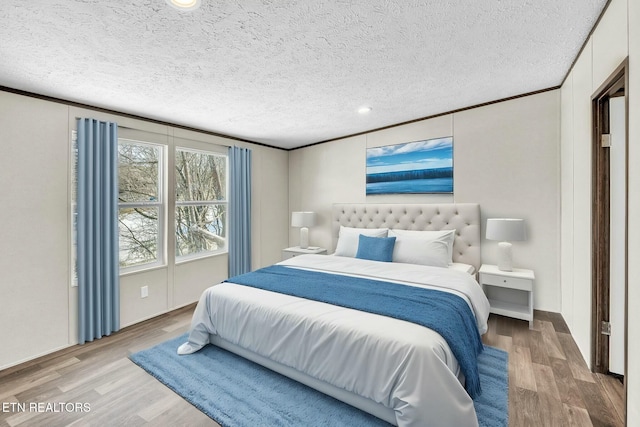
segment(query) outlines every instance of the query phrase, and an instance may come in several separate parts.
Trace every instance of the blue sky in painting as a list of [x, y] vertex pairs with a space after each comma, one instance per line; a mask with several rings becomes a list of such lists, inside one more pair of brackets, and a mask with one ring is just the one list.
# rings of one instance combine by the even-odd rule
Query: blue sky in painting
[[367, 174], [412, 170], [429, 169], [435, 169], [453, 166], [453, 142], [452, 137], [441, 138], [380, 147], [371, 148], [367, 149], [367, 158], [366, 162]]

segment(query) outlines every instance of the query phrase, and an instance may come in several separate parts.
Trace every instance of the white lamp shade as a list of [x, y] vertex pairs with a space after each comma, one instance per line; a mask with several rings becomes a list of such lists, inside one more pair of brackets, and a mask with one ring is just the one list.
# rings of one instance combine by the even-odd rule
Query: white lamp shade
[[316, 221], [316, 216], [315, 212], [292, 212], [291, 227], [311, 227], [315, 225]]
[[525, 228], [523, 219], [501, 218], [493, 218], [487, 219], [486, 236], [487, 240], [507, 241], [505, 242], [514, 241], [521, 241], [526, 240]]

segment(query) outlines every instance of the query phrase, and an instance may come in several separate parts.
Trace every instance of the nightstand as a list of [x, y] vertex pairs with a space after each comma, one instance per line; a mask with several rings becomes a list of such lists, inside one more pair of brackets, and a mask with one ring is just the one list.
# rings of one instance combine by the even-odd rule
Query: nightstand
[[513, 268], [513, 271], [500, 271], [496, 265], [483, 264], [479, 271], [479, 282], [483, 289], [490, 303], [490, 312], [497, 314], [528, 321], [530, 330], [533, 326], [533, 287], [535, 278], [533, 270]]
[[327, 255], [327, 249], [319, 247], [315, 247], [311, 246], [305, 249], [301, 248], [298, 246], [287, 248], [282, 250], [282, 261], [299, 255], [310, 254], [316, 254]]

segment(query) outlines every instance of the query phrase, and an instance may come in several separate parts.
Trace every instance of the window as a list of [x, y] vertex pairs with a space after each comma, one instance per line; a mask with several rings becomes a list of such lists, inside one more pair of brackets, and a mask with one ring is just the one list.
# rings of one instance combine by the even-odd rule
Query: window
[[176, 200], [175, 219], [176, 241], [176, 258], [190, 258], [213, 253], [226, 251], [227, 223], [227, 182], [228, 156], [220, 154], [183, 148], [176, 148], [175, 169], [175, 194]]
[[163, 264], [164, 242], [164, 198], [163, 191], [164, 147], [159, 145], [123, 139], [119, 139], [119, 210], [118, 214], [119, 226], [119, 261], [121, 269], [145, 265]]
[[[125, 129], [118, 141], [118, 182], [119, 264], [121, 273], [129, 273], [144, 269], [163, 266], [170, 262], [179, 262], [227, 252], [228, 160], [224, 147], [215, 148], [196, 142], [202, 149], [176, 147], [172, 143], [160, 142], [163, 138], [154, 138], [146, 133]], [[71, 134], [70, 161], [70, 228], [72, 243], [70, 253], [71, 267], [73, 271], [71, 285], [77, 286], [76, 238], [77, 206], [77, 166], [78, 158], [77, 137], [75, 129]], [[175, 183], [175, 192], [168, 191], [168, 182]], [[172, 171], [168, 168], [169, 164], [176, 164]], [[167, 249], [175, 246], [175, 257], [172, 250]], [[149, 137], [153, 142], [145, 141]]]

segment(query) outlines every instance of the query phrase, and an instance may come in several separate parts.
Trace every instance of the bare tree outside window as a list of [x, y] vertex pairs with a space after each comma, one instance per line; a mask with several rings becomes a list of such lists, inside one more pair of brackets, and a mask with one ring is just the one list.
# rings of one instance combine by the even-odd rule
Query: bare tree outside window
[[[167, 233], [173, 231], [166, 229], [166, 203], [174, 195], [168, 194], [164, 184], [167, 171], [167, 146], [163, 145], [120, 138], [118, 142], [118, 156], [119, 202], [118, 210], [119, 232], [119, 266], [125, 269], [161, 265], [165, 262], [164, 251]], [[228, 156], [218, 153], [182, 148], [175, 148], [175, 219], [176, 259], [187, 259], [227, 250], [227, 228]], [[77, 165], [77, 143], [75, 133], [72, 135], [71, 148], [73, 166], [72, 175], [72, 225], [74, 243], [72, 251], [73, 267], [76, 271], [75, 254]]]
[[215, 252], [226, 250], [227, 198], [227, 156], [212, 153], [181, 148], [177, 148], [175, 163], [176, 201], [175, 223], [176, 237], [176, 257], [182, 257], [209, 252]]
[[162, 158], [163, 151], [161, 146], [120, 139], [119, 144], [119, 255], [121, 267], [130, 267], [150, 263], [161, 262], [160, 217], [163, 211], [162, 206], [163, 199], [161, 190]]

